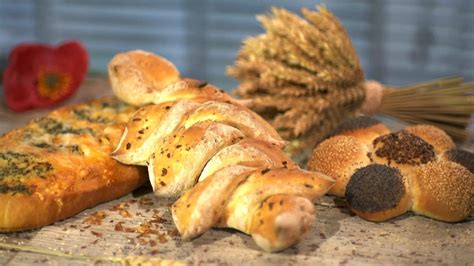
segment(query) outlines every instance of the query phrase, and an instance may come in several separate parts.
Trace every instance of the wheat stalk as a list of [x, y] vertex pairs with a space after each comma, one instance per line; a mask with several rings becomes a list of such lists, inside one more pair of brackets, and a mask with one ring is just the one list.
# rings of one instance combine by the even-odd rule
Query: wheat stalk
[[281, 8], [272, 8], [272, 14], [257, 16], [267, 33], [246, 39], [233, 65], [228, 68], [227, 73], [240, 81], [240, 85], [234, 91], [236, 95], [244, 99], [248, 106], [270, 121], [283, 137], [294, 142], [292, 155], [303, 149], [309, 149], [340, 123], [342, 119], [364, 112], [369, 114], [378, 113], [390, 116], [414, 124], [430, 124], [440, 127], [457, 140], [463, 140], [471, 134], [467, 130], [474, 107], [474, 83], [465, 83], [461, 77], [451, 77], [400, 87], [388, 87], [377, 83], [380, 90], [375, 100], [371, 96], [369, 86], [365, 80], [358, 56], [345, 29], [338, 19], [324, 7], [318, 6], [316, 12], [303, 8], [301, 17]]
[[449, 77], [441, 79], [425, 82], [409, 86], [400, 87], [395, 89], [387, 89], [382, 99], [382, 103], [377, 111], [382, 114], [397, 118], [406, 122], [414, 124], [423, 124], [428, 123], [441, 128], [458, 141], [462, 141], [473, 135], [472, 132], [466, 129], [471, 121], [471, 114], [474, 113], [474, 83], [465, 83], [462, 77]]

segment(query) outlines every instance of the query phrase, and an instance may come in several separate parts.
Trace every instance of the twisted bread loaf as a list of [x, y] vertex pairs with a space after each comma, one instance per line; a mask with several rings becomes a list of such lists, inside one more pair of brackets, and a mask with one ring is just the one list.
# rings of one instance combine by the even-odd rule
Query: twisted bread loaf
[[[199, 236], [212, 227], [231, 227], [251, 235], [259, 246], [268, 251], [278, 251], [296, 243], [313, 224], [315, 211], [313, 203], [333, 185], [334, 181], [325, 175], [300, 169], [280, 150], [286, 144], [272, 127], [259, 116], [209, 84], [187, 79], [163, 86], [164, 82], [149, 80], [142, 83], [133, 81], [137, 88], [151, 91], [141, 98], [143, 104], [151, 102], [156, 104], [145, 106], [138, 110], [130, 120], [116, 149], [112, 154], [114, 158], [126, 164], [147, 165], [150, 180], [156, 195], [162, 196], [182, 196], [172, 207], [173, 219], [184, 240]], [[109, 72], [116, 92], [124, 92], [128, 89], [122, 86], [135, 76], [141, 79], [155, 79], [147, 73], [147, 65], [166, 66], [165, 62], [132, 64], [122, 67], [123, 62], [147, 60], [160, 61], [159, 57], [143, 57], [142, 52], [130, 52], [118, 55], [112, 60], [110, 69], [129, 69], [133, 75], [125, 78], [113, 71]], [[119, 93], [123, 100], [138, 104], [141, 99], [123, 93]], [[121, 78], [127, 79], [125, 83], [120, 82]], [[150, 90], [149, 84], [156, 84]]]
[[380, 122], [368, 117], [361, 117], [342, 124], [331, 137], [316, 147], [308, 163], [308, 169], [322, 172], [336, 179], [336, 184], [328, 193], [341, 197], [345, 197], [352, 211], [361, 217], [373, 221], [383, 221], [410, 211], [442, 221], [453, 222], [460, 221], [470, 216], [474, 209], [474, 154], [457, 149], [451, 138], [443, 131], [433, 126], [419, 125], [408, 127], [401, 131], [392, 133]]

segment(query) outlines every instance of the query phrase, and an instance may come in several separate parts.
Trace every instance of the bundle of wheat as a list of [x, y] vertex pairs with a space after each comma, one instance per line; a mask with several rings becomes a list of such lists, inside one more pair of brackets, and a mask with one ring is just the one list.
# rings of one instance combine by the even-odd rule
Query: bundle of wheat
[[247, 105], [271, 122], [284, 138], [293, 141], [290, 147], [292, 155], [301, 154], [301, 150], [309, 150], [344, 119], [362, 112], [366, 114], [383, 113], [413, 123], [430, 123], [442, 128], [455, 138], [459, 139], [467, 136], [466, 127], [469, 123], [469, 118], [474, 109], [474, 84], [465, 84], [461, 78], [448, 78], [405, 87], [386, 87], [377, 82], [365, 80], [358, 56], [345, 29], [338, 19], [324, 7], [318, 7], [317, 12], [302, 8], [303, 18], [281, 8], [272, 8], [272, 14], [257, 16], [267, 33], [245, 40], [234, 65], [229, 67], [227, 73], [239, 80], [240, 84], [235, 90], [235, 94], [241, 97]]

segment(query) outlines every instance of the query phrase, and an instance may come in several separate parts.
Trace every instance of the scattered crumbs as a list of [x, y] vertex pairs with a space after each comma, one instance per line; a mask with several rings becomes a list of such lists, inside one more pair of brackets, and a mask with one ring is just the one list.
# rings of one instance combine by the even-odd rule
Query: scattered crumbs
[[136, 230], [135, 228], [125, 227], [124, 226], [124, 231], [129, 233], [133, 233], [137, 231]]
[[104, 235], [102, 233], [94, 231], [91, 231], [92, 234], [97, 237], [101, 237]]
[[120, 210], [119, 213], [122, 217], [127, 218], [128, 218], [132, 217], [130, 213], [126, 210]]
[[118, 211], [123, 210], [129, 207], [130, 206], [126, 203], [125, 203], [121, 202], [123, 203], [117, 204], [108, 209], [111, 211]]
[[167, 222], [167, 220], [156, 214], [155, 214], [151, 217], [154, 219], [150, 220], [150, 223], [163, 223]]
[[153, 203], [152, 200], [148, 197], [144, 197], [140, 199], [139, 202], [140, 205], [145, 205], [149, 206], [154, 204]]
[[168, 242], [168, 240], [164, 234], [160, 234], [159, 236], [158, 234], [158, 238], [160, 243], [164, 243]]
[[319, 247], [319, 245], [315, 243], [314, 244], [310, 244], [309, 247], [314, 251], [318, 249]]
[[146, 239], [137, 237], [137, 240], [140, 245], [147, 245], [148, 243], [148, 241]]
[[96, 211], [83, 220], [83, 224], [96, 225], [101, 225], [106, 216], [107, 216], [105, 212], [103, 211]]
[[119, 223], [115, 224], [114, 228], [116, 232], [117, 231], [123, 232], [124, 230], [123, 226], [124, 222], [122, 221], [121, 222], [117, 222]]
[[179, 231], [175, 228], [174, 229], [168, 230], [167, 233], [169, 236], [174, 237], [178, 236], [179, 235]]
[[136, 243], [134, 238], [130, 237], [126, 237], [127, 241], [127, 243], [131, 243], [129, 244], [135, 245]]

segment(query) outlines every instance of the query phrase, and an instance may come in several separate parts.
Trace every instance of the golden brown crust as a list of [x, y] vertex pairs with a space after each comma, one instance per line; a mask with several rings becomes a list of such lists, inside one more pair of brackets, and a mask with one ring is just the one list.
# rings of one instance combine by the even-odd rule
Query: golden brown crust
[[[380, 124], [373, 120], [362, 117], [353, 121], [349, 121], [337, 128], [334, 133], [336, 135], [326, 140], [316, 147], [308, 163], [308, 169], [320, 171], [328, 175], [336, 178], [336, 184], [328, 193], [345, 197], [352, 211], [362, 218], [372, 221], [383, 221], [400, 215], [407, 211], [411, 210], [419, 214], [443, 221], [451, 222], [460, 221], [470, 216], [473, 211], [474, 202], [473, 189], [474, 185], [471, 161], [474, 157], [471, 153], [456, 149], [453, 141], [445, 132], [431, 125], [416, 125], [397, 132], [383, 134], [370, 141], [373, 136], [386, 131]], [[356, 164], [364, 167], [357, 169], [351, 165]], [[363, 156], [366, 151], [369, 161]]]
[[471, 215], [474, 209], [474, 174], [470, 172], [459, 164], [449, 161], [437, 161], [421, 166], [417, 172], [413, 179], [413, 190], [414, 198], [413, 211], [420, 214], [439, 220], [449, 222], [455, 222], [463, 220]]
[[[228, 226], [252, 234], [258, 245], [269, 251], [277, 251], [297, 242], [310, 227], [314, 220], [314, 201], [328, 190], [335, 181], [322, 174], [303, 171], [280, 150], [286, 143], [265, 120], [230, 97], [223, 91], [207, 83], [189, 79], [183, 79], [171, 83], [157, 93], [153, 93], [153, 99], [139, 97], [143, 105], [149, 101], [156, 104], [166, 105], [170, 102], [175, 102], [172, 109], [186, 99], [194, 101], [198, 100], [202, 104], [186, 113], [171, 114], [171, 111], [159, 114], [139, 124], [128, 127], [114, 156], [124, 162], [133, 163], [147, 162], [150, 180], [156, 194], [164, 196], [176, 196], [189, 189], [173, 206], [172, 211], [175, 224], [184, 239], [190, 239], [203, 233], [212, 226]], [[263, 227], [257, 222], [251, 227], [253, 214], [260, 206], [259, 213], [268, 223]], [[131, 66], [135, 71], [148, 73], [141, 65]], [[150, 116], [156, 108], [158, 113], [162, 112], [160, 107], [148, 107]], [[139, 132], [144, 127], [153, 133]], [[170, 125], [166, 120], [181, 121]], [[143, 141], [133, 141], [139, 137], [148, 139]], [[279, 207], [273, 208], [274, 201], [278, 201]], [[136, 161], [137, 152], [141, 160]], [[202, 181], [197, 183], [199, 175]], [[135, 157], [128, 161], [127, 157]], [[236, 190], [237, 196], [233, 195]]]
[[453, 149], [456, 146], [454, 142], [448, 134], [442, 130], [434, 126], [430, 125], [420, 124], [422, 125], [416, 125], [405, 128], [406, 131], [415, 135], [421, 138], [432, 145], [437, 153], [441, 153], [447, 150]]
[[185, 239], [193, 238], [203, 233], [213, 226], [217, 226], [234, 228], [251, 235], [259, 246], [268, 251], [274, 252], [285, 248], [299, 241], [312, 225], [314, 221], [314, 209], [313, 202], [328, 190], [333, 183], [332, 179], [319, 173], [309, 172], [299, 169], [250, 167], [236, 164], [222, 168], [186, 192], [172, 207], [173, 218], [181, 235]]
[[149, 176], [156, 195], [164, 196], [175, 196], [180, 194], [191, 187], [198, 181], [198, 177], [208, 160], [223, 148], [236, 142], [244, 138], [244, 134], [237, 129], [227, 125], [209, 121], [196, 123], [189, 128], [182, 128], [162, 140], [157, 147], [149, 162]]
[[298, 168], [297, 164], [290, 159], [283, 151], [276, 146], [262, 140], [248, 138], [229, 146], [223, 149], [210, 159], [212, 160], [207, 163], [200, 176], [199, 181], [202, 181], [220, 169], [224, 168], [231, 165], [241, 164], [250, 165], [256, 165], [260, 167], [279, 168], [279, 167], [291, 169]]
[[153, 152], [157, 142], [172, 133], [180, 124], [184, 115], [193, 110], [199, 106], [199, 102], [193, 101], [182, 101], [178, 102], [167, 102], [156, 105], [150, 105], [140, 108], [131, 118], [127, 124], [120, 141], [115, 150], [111, 155], [115, 159], [126, 164], [145, 165]]
[[390, 133], [390, 131], [384, 124], [377, 120], [371, 117], [367, 116], [360, 116], [345, 121], [338, 126], [330, 135], [332, 136], [341, 135], [354, 137], [364, 144], [369, 145], [373, 142], [373, 140], [380, 136]]
[[236, 188], [226, 207], [226, 211], [223, 217], [221, 226], [231, 227], [239, 230], [248, 233], [251, 225], [252, 214], [265, 199], [271, 196], [281, 194], [297, 195], [308, 199], [312, 202], [326, 193], [334, 183], [333, 179], [321, 173], [305, 171], [300, 169], [296, 169], [275, 168], [273, 169], [265, 169], [256, 172], [249, 177], [246, 181]]
[[345, 190], [347, 183], [355, 170], [370, 163], [369, 155], [370, 151], [367, 146], [359, 142], [355, 137], [342, 135], [338, 135], [324, 141], [315, 148], [308, 162], [307, 169], [311, 171], [317, 171], [325, 174], [335, 179], [336, 181], [335, 185], [329, 190], [328, 194], [344, 197]]
[[404, 195], [406, 196], [404, 196], [396, 207], [392, 209], [378, 212], [368, 212], [362, 211], [352, 208], [351, 209], [352, 213], [353, 212], [360, 217], [366, 220], [375, 222], [379, 222], [388, 220], [394, 218], [403, 214], [410, 210], [411, 204], [412, 203], [411, 198], [408, 193]]
[[204, 81], [200, 81], [186, 78], [171, 84], [162, 90], [160, 94], [155, 95], [155, 98], [151, 101], [156, 104], [166, 102], [173, 101], [202, 99], [227, 102], [235, 104], [238, 103], [223, 90], [218, 88], [211, 84]]
[[199, 236], [215, 225], [224, 212], [226, 203], [236, 187], [257, 169], [256, 168], [244, 166], [236, 164], [229, 166], [223, 168], [207, 178], [203, 181], [199, 182], [191, 189], [182, 195], [172, 206], [172, 213], [174, 222], [183, 239], [190, 239]]
[[404, 175], [396, 168], [378, 164], [371, 164], [363, 168], [357, 170], [351, 178], [346, 188], [345, 196], [348, 204], [352, 212], [365, 219], [371, 221], [384, 221], [398, 216], [410, 210], [412, 203], [412, 196], [410, 188], [409, 178]]
[[109, 77], [113, 91], [118, 98], [130, 104], [137, 105], [143, 105], [152, 102], [155, 97], [167, 86], [179, 80], [179, 72], [173, 64], [166, 59], [152, 53], [139, 50], [135, 50], [117, 54], [113, 57], [108, 66]]
[[85, 209], [126, 194], [146, 182], [146, 170], [136, 167], [123, 165], [107, 156], [118, 140], [123, 128], [121, 124], [127, 120], [122, 115], [126, 113], [130, 114], [136, 109], [130, 108], [115, 100], [109, 99], [101, 99], [90, 103], [61, 108], [47, 116], [31, 122], [25, 127], [4, 135], [0, 140], [0, 171], [3, 175], [0, 179], [0, 231], [18, 231], [40, 227], [71, 216]]
[[274, 252], [282, 250], [297, 243], [311, 228], [315, 220], [315, 209], [313, 203], [305, 197], [301, 197], [290, 195], [274, 195], [266, 199], [254, 213], [249, 231], [256, 243], [265, 250], [269, 252]]
[[146, 177], [146, 168], [128, 167], [122, 165], [108, 168], [114, 170], [104, 176], [103, 170], [89, 172], [84, 180], [78, 178], [76, 183], [64, 191], [53, 193], [38, 192], [31, 195], [19, 194], [10, 195], [6, 194], [0, 194], [0, 232], [12, 232], [33, 229], [59, 221], [72, 216], [88, 208], [93, 207], [101, 203], [109, 201], [129, 193], [138, 187], [144, 184]]
[[213, 121], [223, 123], [237, 128], [241, 131], [248, 137], [250, 137], [263, 140], [273, 144], [279, 147], [284, 147], [286, 144], [271, 125], [258, 115], [246, 107], [230, 103], [214, 101], [209, 101], [200, 106], [183, 118], [183, 126], [187, 128], [196, 123], [202, 121]]

